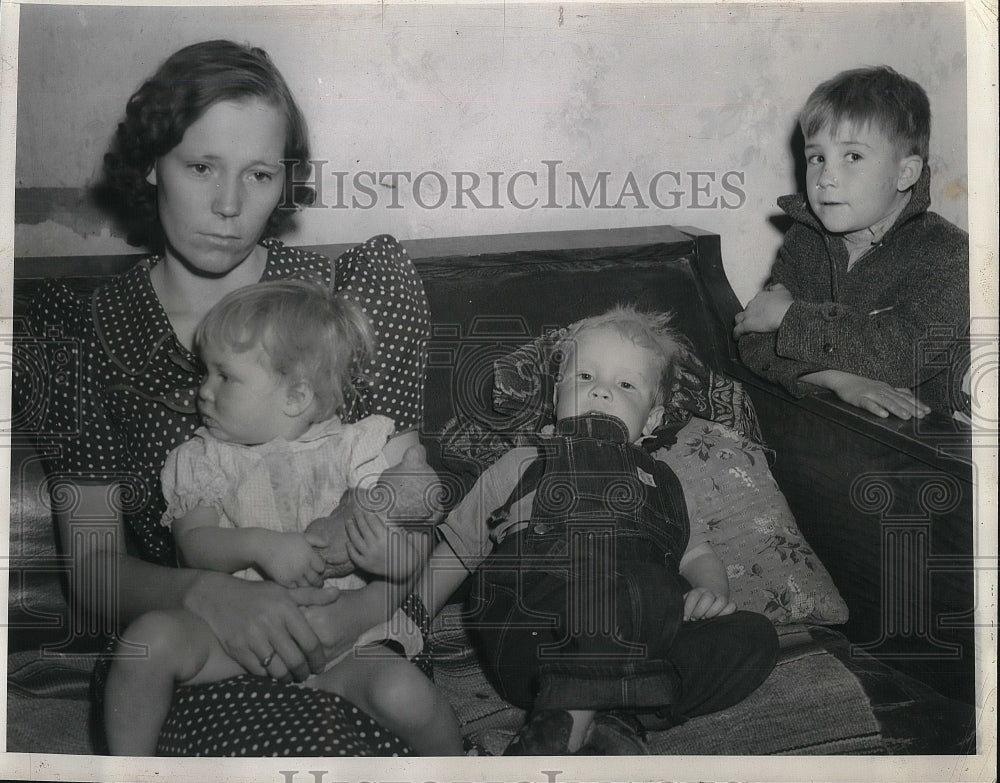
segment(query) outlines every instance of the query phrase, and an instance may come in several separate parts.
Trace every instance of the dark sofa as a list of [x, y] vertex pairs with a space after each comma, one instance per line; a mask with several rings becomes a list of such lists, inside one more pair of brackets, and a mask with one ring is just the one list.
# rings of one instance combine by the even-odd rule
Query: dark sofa
[[[464, 417], [503, 424], [492, 403], [494, 361], [546, 331], [621, 301], [672, 311], [707, 367], [744, 382], [768, 447], [773, 473], [811, 550], [799, 567], [822, 561], [850, 610], [850, 620], [837, 626], [784, 619], [779, 626], [783, 650], [773, 677], [744, 704], [649, 738], [652, 752], [693, 754], [974, 753], [976, 664], [973, 637], [973, 481], [968, 430], [937, 414], [919, 423], [883, 422], [825, 397], [795, 400], [739, 365], [728, 330], [739, 305], [722, 268], [718, 236], [690, 228], [647, 228], [471, 237], [404, 242], [421, 274], [432, 308], [433, 332], [428, 346], [423, 437], [435, 466], [458, 488], [471, 478], [442, 457], [440, 435]], [[12, 415], [11, 508], [7, 751], [93, 753], [96, 727], [88, 682], [102, 630], [71, 616], [63, 596], [73, 573], [57, 550], [39, 457], [31, 443], [31, 404]], [[432, 637], [437, 681], [452, 699], [468, 734], [489, 751], [499, 751], [523, 715], [498, 698], [479, 668], [455, 604], [437, 619]], [[130, 264], [131, 257], [29, 259], [15, 263], [15, 322], [41, 278], [59, 275], [86, 289]], [[15, 340], [15, 371], [40, 374], [54, 369], [33, 367]], [[336, 258], [343, 246], [314, 248]]]

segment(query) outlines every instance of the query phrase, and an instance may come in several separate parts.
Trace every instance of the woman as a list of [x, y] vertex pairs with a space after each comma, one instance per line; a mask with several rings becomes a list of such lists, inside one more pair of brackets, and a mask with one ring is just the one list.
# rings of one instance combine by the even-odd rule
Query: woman
[[[382, 755], [409, 753], [402, 743], [341, 698], [290, 684], [320, 670], [328, 657], [346, 648], [360, 631], [392, 613], [398, 601], [381, 582], [342, 596], [316, 588], [287, 589], [270, 582], [248, 582], [227, 575], [177, 567], [171, 532], [160, 524], [163, 503], [158, 476], [167, 452], [190, 436], [198, 424], [194, 402], [202, 371], [190, 344], [200, 317], [228, 292], [260, 280], [288, 277], [312, 278], [354, 295], [376, 326], [379, 342], [377, 369], [352, 418], [378, 412], [395, 420], [397, 434], [384, 450], [391, 465], [417, 440], [420, 399], [419, 342], [428, 332], [428, 310], [422, 286], [402, 248], [391, 237], [375, 237], [332, 263], [322, 256], [285, 247], [273, 237], [298, 207], [312, 202], [311, 190], [286, 187], [291, 161], [309, 161], [306, 124], [284, 80], [264, 51], [221, 40], [190, 45], [171, 56], [132, 96], [105, 165], [107, 184], [131, 222], [129, 239], [155, 253], [91, 294], [83, 297], [54, 281], [33, 302], [30, 327], [41, 336], [54, 326], [77, 341], [81, 389], [52, 386], [44, 432], [75, 433], [49, 440], [55, 450], [47, 471], [73, 484], [73, 493], [53, 493], [62, 540], [78, 574], [73, 599], [88, 615], [111, 617], [119, 629], [151, 609], [187, 608], [206, 620], [230, 656], [254, 675], [179, 690], [161, 735], [158, 753], [172, 755]], [[111, 512], [119, 523], [114, 541], [73, 534], [73, 519], [108, 517]], [[427, 621], [417, 598], [410, 597], [403, 606], [421, 625]]]

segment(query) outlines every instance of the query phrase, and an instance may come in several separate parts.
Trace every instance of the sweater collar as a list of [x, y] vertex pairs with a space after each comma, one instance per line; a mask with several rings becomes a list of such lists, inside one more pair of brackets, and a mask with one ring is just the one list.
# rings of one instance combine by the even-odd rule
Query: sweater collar
[[848, 251], [848, 269], [850, 270], [856, 262], [871, 250], [873, 246], [879, 244], [905, 209], [912, 197], [912, 193], [908, 191], [904, 194], [905, 198], [893, 211], [884, 218], [872, 225], [856, 231], [845, 233], [841, 237]]

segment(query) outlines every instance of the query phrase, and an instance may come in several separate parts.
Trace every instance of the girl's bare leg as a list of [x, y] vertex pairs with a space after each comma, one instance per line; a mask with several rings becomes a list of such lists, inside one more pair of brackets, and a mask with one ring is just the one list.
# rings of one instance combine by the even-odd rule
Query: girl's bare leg
[[407, 742], [418, 755], [433, 756], [463, 755], [463, 745], [459, 724], [450, 705], [441, 693], [423, 673], [407, 660], [384, 647], [370, 647], [353, 653], [327, 671], [308, 681], [308, 685], [340, 695], [348, 699]]
[[109, 672], [105, 693], [105, 724], [110, 752], [115, 755], [150, 756], [155, 754], [161, 727], [169, 711], [176, 686], [183, 683], [216, 681], [244, 673], [243, 669], [225, 653], [209, 626], [194, 614], [181, 610], [152, 611], [141, 616], [129, 626], [124, 635], [131, 645], [144, 645], [147, 653], [140, 657], [116, 657]]

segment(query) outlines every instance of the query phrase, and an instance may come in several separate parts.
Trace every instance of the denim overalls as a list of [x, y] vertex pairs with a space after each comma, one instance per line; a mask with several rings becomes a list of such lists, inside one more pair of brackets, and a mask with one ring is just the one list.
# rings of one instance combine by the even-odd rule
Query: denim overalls
[[654, 708], [675, 703], [678, 677], [667, 656], [682, 620], [684, 592], [690, 588], [677, 570], [689, 538], [688, 516], [680, 483], [670, 468], [630, 442], [623, 422], [615, 417], [593, 414], [559, 421], [555, 437], [539, 439], [539, 459], [527, 468], [508, 502], [491, 517], [492, 526], [501, 522], [512, 502], [535, 490], [529, 525], [505, 537], [482, 565], [472, 593], [473, 623], [479, 632], [485, 655], [503, 696], [521, 707]]

